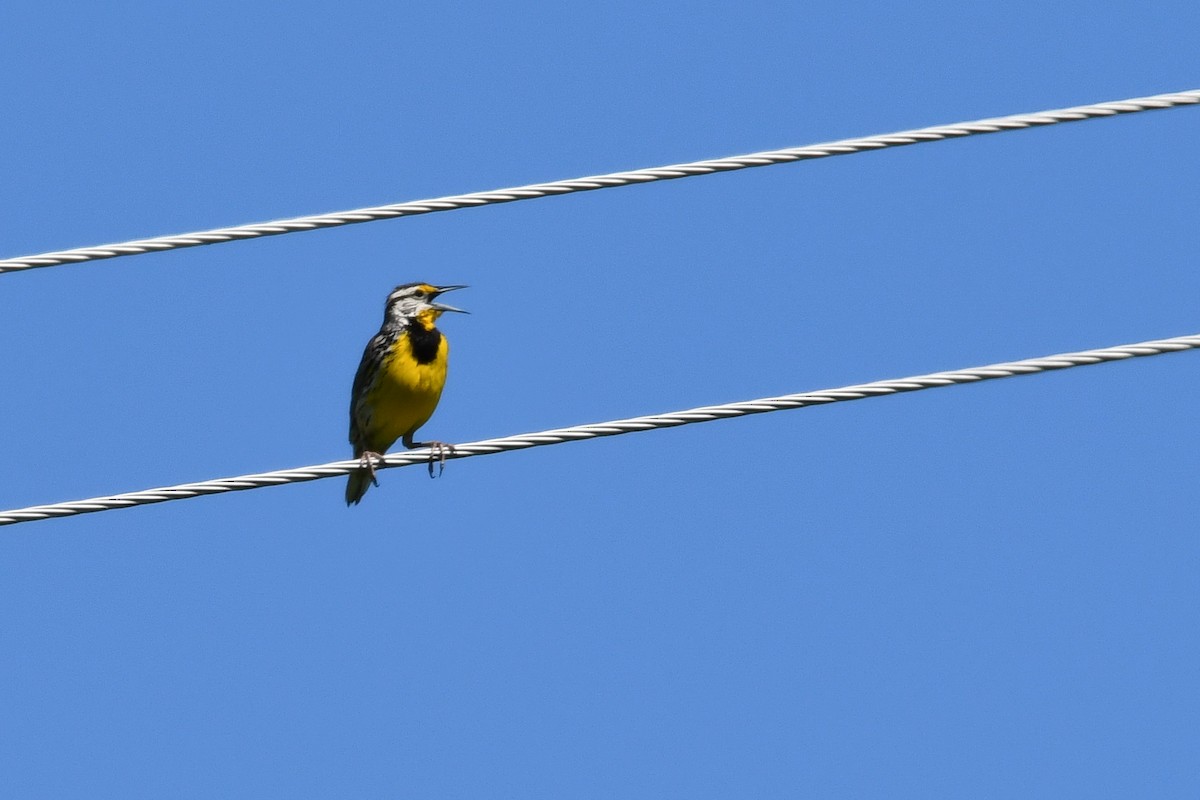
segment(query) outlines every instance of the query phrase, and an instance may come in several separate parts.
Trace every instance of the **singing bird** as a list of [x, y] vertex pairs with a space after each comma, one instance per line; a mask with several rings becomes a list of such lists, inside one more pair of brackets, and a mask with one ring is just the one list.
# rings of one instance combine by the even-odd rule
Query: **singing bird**
[[374, 460], [379, 458], [400, 438], [405, 448], [431, 447], [430, 475], [435, 457], [444, 461], [449, 445], [437, 441], [417, 442], [413, 438], [417, 430], [429, 420], [439, 402], [447, 375], [448, 342], [435, 324], [444, 312], [468, 313], [461, 309], [435, 301], [443, 293], [467, 287], [461, 285], [437, 286], [425, 283], [411, 283], [396, 287], [387, 298], [382, 328], [368, 343], [354, 379], [351, 398], [349, 438], [355, 457], [360, 459], [362, 467], [350, 474], [345, 497], [348, 505], [359, 503], [372, 483], [376, 485]]

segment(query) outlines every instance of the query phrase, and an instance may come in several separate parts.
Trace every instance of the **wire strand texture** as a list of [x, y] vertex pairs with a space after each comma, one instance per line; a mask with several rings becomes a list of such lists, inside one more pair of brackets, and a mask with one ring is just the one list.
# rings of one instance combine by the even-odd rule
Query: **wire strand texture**
[[1200, 89], [1179, 92], [903, 131], [890, 134], [847, 139], [801, 147], [765, 151], [721, 159], [708, 160], [472, 193], [231, 227], [52, 252], [0, 261], [1, 273], [163, 251], [473, 207], [703, 175], [972, 136], [1200, 103]]
[[[489, 439], [456, 445], [447, 458], [459, 459], [703, 422], [958, 385], [1200, 348], [1200, 334], [1184, 336], [950, 371], [732, 403]], [[343, 476], [360, 467], [355, 459], [292, 469], [244, 475], [83, 500], [36, 506], [0, 512], [0, 526], [222, 493]], [[432, 454], [426, 449], [386, 455], [377, 470], [428, 463]]]

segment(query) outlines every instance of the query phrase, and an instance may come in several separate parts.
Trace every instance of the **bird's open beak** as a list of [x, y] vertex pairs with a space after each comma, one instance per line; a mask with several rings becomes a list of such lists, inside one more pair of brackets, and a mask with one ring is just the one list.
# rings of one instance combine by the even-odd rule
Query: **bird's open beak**
[[[447, 304], [435, 302], [431, 304], [435, 309], [445, 312], [470, 313], [462, 309]], [[437, 287], [434, 297], [437, 297], [444, 293], [460, 289], [469, 288], [465, 285], [451, 285], [449, 286]]]

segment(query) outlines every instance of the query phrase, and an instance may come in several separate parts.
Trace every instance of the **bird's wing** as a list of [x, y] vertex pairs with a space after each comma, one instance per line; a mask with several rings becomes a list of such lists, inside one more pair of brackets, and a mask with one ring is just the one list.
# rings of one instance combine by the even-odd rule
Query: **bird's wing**
[[357, 455], [366, 449], [365, 434], [369, 419], [369, 412], [365, 404], [366, 396], [375, 380], [385, 359], [394, 337], [381, 331], [370, 340], [367, 345], [353, 381], [349, 413], [350, 420], [349, 439]]

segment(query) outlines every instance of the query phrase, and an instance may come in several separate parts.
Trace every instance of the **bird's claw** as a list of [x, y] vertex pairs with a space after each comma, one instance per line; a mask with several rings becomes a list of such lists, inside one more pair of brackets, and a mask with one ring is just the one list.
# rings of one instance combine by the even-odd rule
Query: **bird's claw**
[[368, 472], [372, 485], [378, 488], [379, 484], [376, 476], [375, 459], [382, 461], [383, 456], [378, 453], [368, 451], [363, 453], [360, 457], [360, 463]]
[[[455, 447], [451, 444], [436, 441], [425, 443], [430, 449], [430, 455], [428, 463], [428, 470], [430, 478], [440, 477], [443, 473], [448, 454], [455, 454]], [[434, 469], [435, 460], [438, 465], [438, 471], [435, 476]]]

